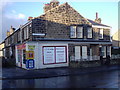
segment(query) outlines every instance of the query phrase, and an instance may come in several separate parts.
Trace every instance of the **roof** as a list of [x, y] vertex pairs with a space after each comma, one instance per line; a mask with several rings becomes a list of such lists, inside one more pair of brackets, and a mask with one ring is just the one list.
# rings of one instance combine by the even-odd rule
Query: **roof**
[[92, 20], [88, 19], [87, 20], [93, 25], [103, 26], [106, 27], [110, 27], [110, 26], [99, 23], [96, 22]]
[[57, 0], [52, 0], [49, 2], [60, 2]]

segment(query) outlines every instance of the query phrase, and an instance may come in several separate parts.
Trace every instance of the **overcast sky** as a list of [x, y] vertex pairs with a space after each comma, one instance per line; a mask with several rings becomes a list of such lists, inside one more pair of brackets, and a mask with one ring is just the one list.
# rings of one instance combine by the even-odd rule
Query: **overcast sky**
[[[29, 0], [24, 0], [29, 2], [26, 2], [22, 1], [16, 2], [13, 0], [12, 1], [8, 0], [4, 0], [4, 2], [2, 3], [0, 3], [1, 4], [0, 11], [0, 15], [2, 15], [2, 28], [0, 28], [1, 34], [0, 41], [4, 39], [6, 37], [6, 33], [8, 29], [9, 30], [11, 25], [17, 29], [21, 25], [27, 22], [28, 17], [31, 16], [36, 17], [41, 15], [42, 13], [43, 15], [43, 7], [45, 3], [47, 3], [46, 1], [49, 3], [50, 0], [43, 0], [45, 1], [43, 2], [39, 0], [35, 0], [38, 2], [34, 2]], [[87, 0], [83, 0], [87, 2], [79, 2], [75, 0], [67, 0], [70, 5], [80, 13], [83, 17], [94, 20], [95, 18], [95, 13], [98, 12], [98, 17], [102, 19], [102, 23], [108, 25], [112, 27], [112, 32], [111, 34], [115, 33], [118, 29], [118, 2], [116, 0], [112, 0], [105, 2], [96, 2], [93, 0], [91, 1], [93, 2], [88, 2]], [[60, 0], [58, 1], [63, 1], [59, 3], [61, 4], [67, 1], [65, 0]]]

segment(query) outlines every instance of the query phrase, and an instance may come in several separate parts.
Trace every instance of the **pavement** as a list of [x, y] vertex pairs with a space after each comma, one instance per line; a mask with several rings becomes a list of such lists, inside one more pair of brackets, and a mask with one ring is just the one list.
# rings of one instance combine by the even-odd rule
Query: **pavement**
[[108, 71], [115, 70], [119, 69], [120, 71], [120, 65], [112, 65], [108, 66], [100, 66], [96, 67], [82, 68], [72, 68], [68, 67], [54, 68], [45, 69], [33, 70], [27, 70], [17, 67], [2, 68], [2, 77], [0, 77], [0, 79], [4, 80], [13, 79], [37, 79], [44, 78], [57, 77], [64, 76], [77, 75], [86, 74], [98, 72], [104, 72]]

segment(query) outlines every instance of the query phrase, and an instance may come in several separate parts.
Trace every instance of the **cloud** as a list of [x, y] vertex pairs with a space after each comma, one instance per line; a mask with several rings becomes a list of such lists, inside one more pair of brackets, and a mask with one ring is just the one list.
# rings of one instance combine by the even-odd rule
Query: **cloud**
[[26, 15], [22, 13], [21, 13], [18, 11], [14, 10], [10, 10], [10, 12], [7, 8], [6, 10], [5, 8], [4, 13], [2, 13], [2, 38], [3, 40], [6, 36], [6, 32], [10, 30], [10, 26], [12, 26], [17, 29], [19, 28], [19, 26], [24, 24], [27, 20]]
[[26, 15], [22, 13], [18, 13], [14, 10], [12, 10], [12, 11], [8, 13], [8, 12], [4, 14], [5, 17], [9, 19], [17, 19], [17, 20], [21, 19], [25, 19], [26, 17]]
[[16, 14], [16, 11], [14, 10], [12, 10], [12, 13]]
[[18, 13], [18, 18], [21, 19], [25, 19], [26, 16], [24, 14], [20, 13], [19, 15]]

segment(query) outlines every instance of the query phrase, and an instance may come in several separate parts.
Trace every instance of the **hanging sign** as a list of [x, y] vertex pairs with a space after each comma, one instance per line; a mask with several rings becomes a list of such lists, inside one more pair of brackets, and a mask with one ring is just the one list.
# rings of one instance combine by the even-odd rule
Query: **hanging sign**
[[26, 59], [34, 59], [34, 51], [26, 51]]

